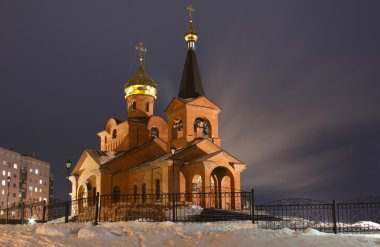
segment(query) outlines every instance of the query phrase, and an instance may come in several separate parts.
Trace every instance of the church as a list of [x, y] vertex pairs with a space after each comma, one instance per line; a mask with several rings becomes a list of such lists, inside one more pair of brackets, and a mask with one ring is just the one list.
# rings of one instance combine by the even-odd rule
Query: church
[[[219, 125], [218, 118], [221, 108], [206, 96], [203, 88], [200, 71], [198, 66], [195, 47], [198, 37], [193, 27], [192, 14], [194, 9], [189, 5], [189, 28], [185, 36], [187, 47], [187, 52], [178, 94], [171, 101], [164, 112], [166, 117], [159, 116], [154, 114], [154, 106], [158, 96], [157, 91], [159, 84], [149, 77], [143, 65], [144, 54], [146, 50], [141, 42], [136, 48], [140, 54], [138, 68], [134, 76], [126, 82], [124, 87], [127, 112], [127, 119], [110, 118], [105, 125], [104, 129], [97, 133], [100, 139], [100, 150], [85, 150], [78, 161], [69, 178], [72, 184], [71, 199], [75, 200], [93, 197], [98, 193], [102, 195], [111, 195], [117, 199], [121, 195], [156, 195], [157, 201], [162, 194], [173, 193], [204, 193], [211, 192], [217, 195], [222, 192], [231, 192], [240, 191], [240, 176], [246, 165], [222, 148], [219, 133]], [[221, 204], [216, 197], [214, 202], [216, 207]], [[191, 197], [184, 197], [183, 200], [192, 200]]]

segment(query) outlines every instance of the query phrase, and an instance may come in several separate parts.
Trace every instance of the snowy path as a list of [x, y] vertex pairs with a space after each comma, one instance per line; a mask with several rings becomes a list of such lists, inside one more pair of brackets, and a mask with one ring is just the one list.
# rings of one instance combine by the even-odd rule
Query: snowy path
[[196, 223], [186, 224], [166, 222], [160, 223], [130, 222], [119, 222], [117, 223], [104, 223], [97, 226], [91, 226], [91, 224], [78, 224], [74, 223], [64, 224], [14, 225], [0, 225], [0, 246], [97, 246], [134, 246], [138, 247], [161, 246], [226, 246], [285, 247], [309, 246], [350, 247], [366, 246], [371, 247], [380, 246], [380, 235], [338, 235], [322, 233], [312, 229], [308, 229], [306, 233], [295, 232], [289, 229], [284, 229], [275, 231], [271, 230], [256, 229], [250, 224], [216, 224], [208, 223], [200, 224]]

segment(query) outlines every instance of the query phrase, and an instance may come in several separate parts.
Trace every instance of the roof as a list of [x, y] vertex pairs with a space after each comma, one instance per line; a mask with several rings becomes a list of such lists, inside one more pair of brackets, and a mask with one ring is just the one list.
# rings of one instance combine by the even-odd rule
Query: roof
[[155, 87], [157, 87], [157, 85], [147, 74], [142, 64], [140, 64], [137, 71], [133, 77], [129, 80], [127, 82], [125, 85], [125, 87], [127, 87], [131, 85], [149, 85]]
[[204, 92], [201, 78], [196, 57], [196, 54], [194, 49], [188, 49], [184, 67], [180, 86], [178, 97], [183, 99], [194, 98], [201, 96], [205, 96]]

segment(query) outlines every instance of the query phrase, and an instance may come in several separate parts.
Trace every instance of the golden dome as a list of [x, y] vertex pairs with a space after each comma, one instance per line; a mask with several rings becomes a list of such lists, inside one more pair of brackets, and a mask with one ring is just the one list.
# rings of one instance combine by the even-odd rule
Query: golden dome
[[157, 86], [157, 85], [146, 73], [143, 66], [143, 60], [144, 54], [148, 50], [144, 47], [142, 42], [141, 41], [137, 47], [136, 45], [136, 50], [140, 51], [139, 52], [139, 66], [137, 71], [133, 77], [129, 80], [127, 82], [124, 87], [125, 91], [125, 99], [126, 99], [131, 95], [149, 95], [155, 98], [156, 100]]
[[185, 40], [188, 42], [196, 42], [198, 38], [198, 36], [196, 32], [194, 31], [193, 27], [192, 22], [190, 22], [189, 29], [189, 30], [185, 35]]

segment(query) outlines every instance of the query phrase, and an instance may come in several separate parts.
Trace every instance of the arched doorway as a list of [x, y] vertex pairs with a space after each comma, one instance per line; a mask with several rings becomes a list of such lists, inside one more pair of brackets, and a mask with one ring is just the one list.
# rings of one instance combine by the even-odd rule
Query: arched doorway
[[83, 213], [84, 211], [85, 202], [84, 201], [86, 196], [85, 189], [83, 185], [81, 185], [78, 190], [78, 211], [79, 213]]
[[235, 192], [234, 177], [230, 170], [224, 167], [216, 167], [211, 174], [211, 179], [213, 180], [214, 184], [213, 183], [214, 196], [212, 204], [217, 208], [231, 209], [235, 208]]

